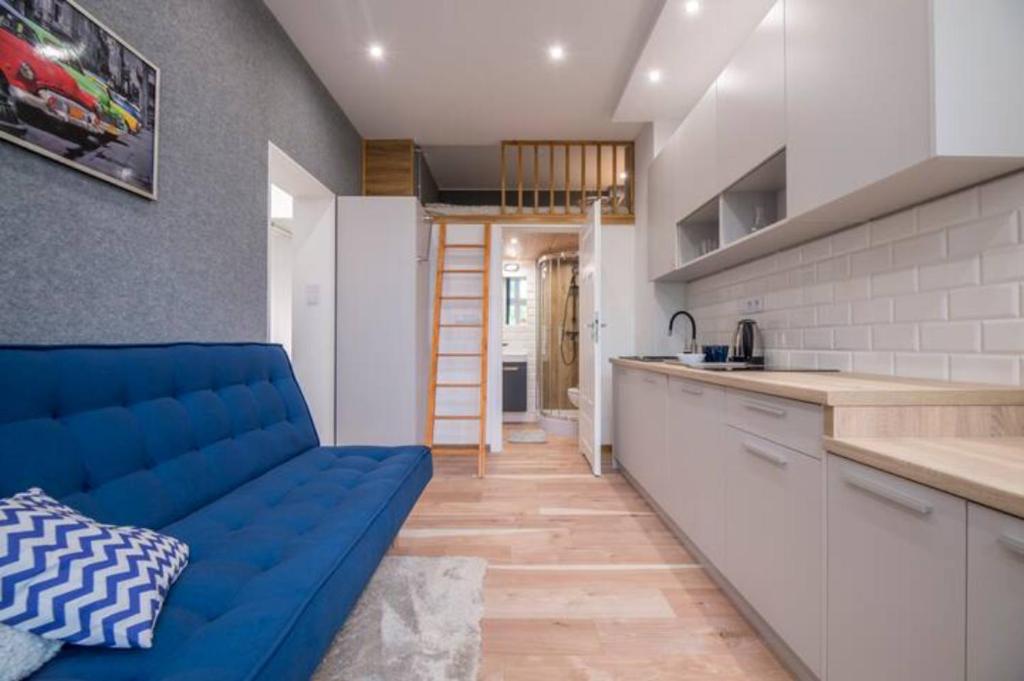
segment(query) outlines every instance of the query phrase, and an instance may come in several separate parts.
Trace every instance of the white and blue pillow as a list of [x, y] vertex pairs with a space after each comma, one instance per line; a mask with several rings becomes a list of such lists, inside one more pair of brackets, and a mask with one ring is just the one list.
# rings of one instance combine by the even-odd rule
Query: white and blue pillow
[[44, 638], [82, 645], [121, 648], [150, 648], [153, 643], [153, 631], [167, 592], [188, 563], [188, 547], [182, 541], [147, 529], [100, 524], [47, 496], [43, 491], [35, 488], [0, 501], [0, 623]]

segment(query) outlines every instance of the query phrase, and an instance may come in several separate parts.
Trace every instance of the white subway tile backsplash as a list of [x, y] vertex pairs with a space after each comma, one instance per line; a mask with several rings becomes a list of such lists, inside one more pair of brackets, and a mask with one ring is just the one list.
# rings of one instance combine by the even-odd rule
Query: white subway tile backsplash
[[939, 291], [915, 294], [894, 298], [893, 318], [897, 322], [943, 320], [948, 317], [948, 301], [946, 292]]
[[859, 301], [852, 303], [852, 324], [869, 324], [888, 323], [892, 321], [893, 313], [893, 306], [892, 299], [873, 299], [875, 300]]
[[891, 324], [889, 325], [879, 325], [872, 327], [872, 348], [876, 350], [916, 350], [918, 346], [918, 326], [914, 324]]
[[1024, 280], [1024, 246], [1018, 246], [989, 252], [982, 254], [982, 277], [985, 284], [989, 283]]
[[838, 304], [819, 306], [817, 313], [817, 324], [823, 326], [828, 326], [847, 325], [851, 323], [851, 309], [849, 303], [840, 303]]
[[832, 251], [833, 255], [837, 255], [865, 249], [869, 246], [869, 224], [865, 223], [856, 227], [844, 230], [832, 236]]
[[987, 352], [999, 352], [1024, 353], [1024, 320], [1005, 320], [987, 321], [983, 323], [983, 334], [984, 340], [983, 349]]
[[925, 354], [921, 353], [911, 354], [897, 353], [895, 357], [895, 374], [899, 376], [930, 379], [947, 380], [949, 376], [949, 360], [948, 355], [940, 354]]
[[1007, 210], [1011, 210], [1024, 207], [1024, 173], [1016, 173], [1016, 174], [991, 182], [981, 187], [981, 207], [983, 214], [988, 215]]
[[816, 329], [808, 329], [803, 332], [803, 343], [804, 349], [812, 350], [825, 349], [833, 349], [833, 330], [830, 328], [818, 328]]
[[921, 291], [926, 291], [974, 285], [980, 284], [980, 259], [976, 257], [970, 259], [921, 267], [918, 276], [919, 287]]
[[980, 215], [980, 193], [978, 188], [972, 188], [967, 190], [941, 198], [918, 207], [918, 230], [922, 232], [940, 229], [944, 227], [966, 221]]
[[870, 298], [870, 279], [867, 277], [858, 277], [860, 278], [847, 280], [836, 283], [834, 289], [834, 297], [836, 301], [843, 301], [864, 300]]
[[853, 370], [857, 372], [870, 374], [891, 375], [894, 373], [894, 357], [892, 353], [880, 352], [855, 352], [853, 355]]
[[947, 251], [946, 242], [946, 233], [939, 231], [925, 234], [893, 243], [893, 267], [900, 268], [941, 261], [946, 258]]
[[845, 326], [834, 329], [834, 347], [838, 350], [867, 350], [871, 349], [871, 329], [867, 326]]
[[881, 274], [872, 275], [872, 295], [876, 297], [885, 296], [890, 296], [913, 292], [917, 290], [917, 271], [913, 269], [908, 269]]
[[949, 229], [948, 239], [949, 258], [961, 257], [1017, 243], [1019, 230], [1019, 220], [1017, 211], [987, 218]]
[[910, 209], [884, 217], [869, 223], [870, 239], [871, 246], [897, 240], [910, 236], [916, 231], [916, 221], [917, 213], [916, 209]]
[[690, 308], [696, 313], [704, 342], [730, 342], [743, 299], [764, 295], [765, 311], [755, 315], [763, 329], [767, 355], [774, 366], [801, 368], [836, 368], [871, 373], [1018, 384], [1024, 383], [1024, 195], [1024, 171], [1014, 175], [881, 218], [690, 283], [686, 289]]
[[1015, 284], [1003, 284], [956, 290], [950, 293], [950, 316], [954, 319], [989, 319], [1015, 317], [1020, 314], [1019, 303], [1019, 287]]
[[972, 355], [952, 355], [951, 360], [951, 379], [957, 381], [1018, 385], [1020, 381], [1020, 363], [1016, 356], [996, 356], [976, 354]]
[[920, 345], [922, 351], [970, 352], [981, 350], [981, 324], [977, 322], [947, 322], [922, 324], [920, 328]]
[[892, 247], [889, 243], [866, 250], [851, 254], [851, 275], [855, 277], [883, 272], [890, 270], [892, 266]]

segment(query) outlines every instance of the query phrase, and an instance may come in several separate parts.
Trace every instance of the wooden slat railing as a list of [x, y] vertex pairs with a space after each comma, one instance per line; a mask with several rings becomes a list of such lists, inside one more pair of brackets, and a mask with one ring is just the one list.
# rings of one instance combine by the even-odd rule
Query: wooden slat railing
[[587, 202], [599, 196], [604, 197], [603, 212], [608, 215], [633, 216], [635, 199], [634, 174], [634, 143], [629, 141], [545, 140], [508, 140], [501, 143], [501, 213], [508, 215], [581, 215], [585, 213]]

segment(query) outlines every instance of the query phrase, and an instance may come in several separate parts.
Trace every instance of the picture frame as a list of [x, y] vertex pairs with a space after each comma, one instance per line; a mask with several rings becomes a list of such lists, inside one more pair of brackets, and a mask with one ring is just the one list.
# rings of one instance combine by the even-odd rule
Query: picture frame
[[158, 199], [160, 68], [72, 0], [0, 0], [0, 138], [148, 199]]

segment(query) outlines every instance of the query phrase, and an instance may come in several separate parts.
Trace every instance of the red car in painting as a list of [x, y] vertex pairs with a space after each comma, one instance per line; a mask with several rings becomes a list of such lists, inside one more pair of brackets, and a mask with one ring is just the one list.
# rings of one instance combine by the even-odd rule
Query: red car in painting
[[14, 14], [0, 10], [0, 96], [5, 95], [14, 105], [23, 118], [41, 118], [50, 123], [57, 133], [76, 141], [101, 132], [96, 99], [79, 88], [77, 82], [57, 63], [45, 55], [46, 46], [38, 45], [33, 35]]

